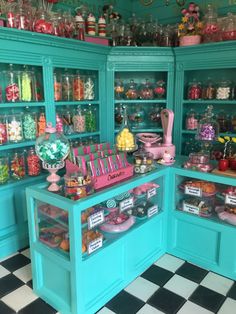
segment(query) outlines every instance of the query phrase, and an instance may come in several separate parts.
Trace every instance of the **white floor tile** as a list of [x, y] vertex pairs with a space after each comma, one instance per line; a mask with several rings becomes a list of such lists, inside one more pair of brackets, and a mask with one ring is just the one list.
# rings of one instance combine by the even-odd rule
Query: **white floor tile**
[[218, 312], [218, 314], [232, 314], [236, 313], [236, 300], [230, 299], [232, 298], [227, 298], [223, 304]]
[[155, 262], [155, 265], [159, 266], [173, 272], [175, 272], [185, 261], [183, 260], [168, 254], [164, 254], [160, 259]]
[[210, 311], [206, 309], [205, 309], [198, 305], [189, 301], [187, 301], [181, 308], [177, 313], [178, 314], [212, 314], [214, 313]]
[[164, 285], [164, 289], [165, 288], [187, 299], [193, 292], [198, 286], [198, 284], [194, 282], [176, 274]]
[[13, 273], [13, 274], [24, 282], [26, 283], [32, 279], [32, 277], [31, 264], [27, 264], [27, 265], [23, 267], [18, 269], [14, 272]]
[[[234, 282], [234, 281], [227, 278], [211, 272], [209, 272], [206, 277], [205, 277], [201, 283], [201, 285], [206, 287], [217, 292], [221, 294], [226, 295], [229, 290], [233, 284]], [[236, 310], [235, 311], [236, 313]]]
[[127, 292], [146, 302], [153, 293], [157, 290], [158, 290], [159, 286], [141, 277], [137, 277], [129, 286], [128, 285], [125, 289]]
[[6, 260], [7, 259], [8, 259], [14, 256], [19, 254], [19, 252], [17, 252], [15, 253], [10, 255], [4, 258], [0, 259], [0, 263]]
[[165, 312], [160, 311], [157, 309], [147, 304], [146, 304], [136, 313], [139, 314], [162, 314]]
[[22, 254], [27, 257], [30, 258], [30, 249], [29, 248], [23, 251], [21, 251], [21, 255]]
[[10, 272], [5, 268], [1, 265], [0, 266], [0, 278], [1, 278], [9, 274]]
[[1, 300], [14, 310], [17, 312], [18, 311], [38, 298], [33, 292], [31, 288], [25, 285], [19, 288], [7, 295], [2, 298]]
[[105, 307], [103, 308], [98, 312], [95, 314], [116, 314], [114, 312]]

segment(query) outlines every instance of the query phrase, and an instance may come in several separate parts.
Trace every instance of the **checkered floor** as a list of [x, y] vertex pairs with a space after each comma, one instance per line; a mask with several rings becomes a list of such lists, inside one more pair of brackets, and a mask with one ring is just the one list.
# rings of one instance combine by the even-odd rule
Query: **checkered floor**
[[[137, 313], [142, 314], [158, 314], [162, 313], [171, 314], [208, 314], [212, 313], [225, 314], [236, 314], [236, 283], [234, 281], [205, 270], [178, 258], [166, 254], [161, 258], [139, 277], [135, 280], [102, 308], [97, 314], [133, 314]], [[0, 261], [0, 314], [59, 314], [58, 312], [34, 294], [32, 290], [32, 282], [31, 267], [29, 255], [29, 249], [25, 249], [5, 259]]]

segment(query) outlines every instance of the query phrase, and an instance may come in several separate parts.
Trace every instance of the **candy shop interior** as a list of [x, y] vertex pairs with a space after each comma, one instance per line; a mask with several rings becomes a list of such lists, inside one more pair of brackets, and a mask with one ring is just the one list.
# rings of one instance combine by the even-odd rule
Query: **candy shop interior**
[[[18, 274], [10, 255], [30, 248], [31, 273], [34, 293], [54, 309], [62, 314], [114, 313], [118, 314], [145, 313], [206, 313], [233, 314], [232, 307], [226, 308], [229, 301], [236, 306], [236, 250], [232, 243], [236, 233], [236, 49], [236, 0], [215, 1], [155, 0], [112, 1], [78, 0], [0, 0], [0, 313], [7, 314], [6, 306], [21, 314], [38, 312], [24, 308], [26, 298], [21, 298], [21, 303], [10, 304], [11, 289], [11, 284], [1, 285], [1, 281]], [[150, 282], [154, 283], [151, 269], [167, 255], [192, 265], [230, 282], [230, 301], [226, 291], [219, 306], [214, 308], [208, 306], [209, 297], [204, 309], [192, 308], [192, 312], [184, 302], [194, 302], [195, 294], [183, 295], [178, 309], [168, 308], [151, 295], [144, 300], [147, 304], [140, 303], [136, 312], [128, 307], [117, 311], [111, 301], [136, 279], [150, 271]], [[160, 284], [156, 294], [168, 291], [168, 280]]]

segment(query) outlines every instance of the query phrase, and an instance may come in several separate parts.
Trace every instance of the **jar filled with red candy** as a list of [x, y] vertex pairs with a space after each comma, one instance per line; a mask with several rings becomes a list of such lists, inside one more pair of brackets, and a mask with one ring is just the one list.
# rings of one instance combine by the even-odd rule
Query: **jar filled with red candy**
[[222, 29], [222, 40], [236, 40], [236, 23], [234, 17], [235, 16], [231, 13], [227, 13], [227, 19], [226, 17], [224, 25]]
[[62, 99], [62, 89], [61, 74], [59, 73], [54, 72], [54, 100], [57, 101], [61, 101]]
[[11, 156], [10, 163], [11, 173], [11, 177], [16, 180], [20, 180], [24, 178], [26, 173], [25, 170], [25, 158], [24, 153], [16, 152]]
[[128, 83], [126, 88], [126, 92], [125, 94], [127, 99], [137, 99], [138, 97], [137, 85], [134, 81], [134, 80], [131, 79], [129, 83]]
[[203, 37], [203, 42], [205, 43], [212, 42], [216, 42], [220, 40], [221, 40], [221, 36], [219, 23], [217, 21], [217, 14], [211, 4], [208, 4], [207, 9], [207, 11], [204, 17]]
[[63, 133], [63, 121], [62, 114], [58, 113], [56, 113], [56, 131], [59, 133]]
[[84, 98], [84, 80], [78, 70], [77, 72], [74, 76], [73, 81], [73, 99], [76, 101], [83, 100]]
[[153, 99], [153, 89], [151, 84], [147, 78], [146, 81], [144, 84], [142, 84], [139, 95], [141, 99]]
[[186, 120], [186, 129], [189, 130], [196, 130], [198, 126], [198, 118], [196, 112], [192, 109], [187, 113]]
[[34, 147], [30, 148], [27, 154], [27, 159], [26, 157], [27, 165], [28, 175], [31, 176], [36, 176], [40, 175], [41, 171], [41, 163], [39, 158], [36, 153]]
[[52, 23], [49, 18], [46, 12], [39, 10], [36, 14], [36, 15], [33, 28], [34, 31], [40, 33], [49, 34], [53, 34], [53, 27]]
[[156, 84], [153, 91], [154, 91], [154, 93], [155, 97], [161, 99], [165, 97], [166, 95], [166, 84], [164, 80], [158, 80], [156, 83]]
[[5, 79], [6, 83], [5, 92], [6, 101], [9, 102], [17, 102], [21, 100], [20, 97], [20, 90], [19, 86], [20, 80], [20, 72], [16, 70], [12, 64], [10, 64], [9, 67], [9, 69], [3, 72]]
[[189, 83], [188, 89], [188, 93], [187, 98], [190, 100], [196, 100], [201, 99], [202, 95], [202, 90], [201, 83], [196, 81], [197, 80], [193, 80], [193, 81]]
[[7, 143], [7, 123], [6, 119], [7, 120], [5, 115], [1, 115], [0, 118], [0, 145], [2, 145], [6, 143]]

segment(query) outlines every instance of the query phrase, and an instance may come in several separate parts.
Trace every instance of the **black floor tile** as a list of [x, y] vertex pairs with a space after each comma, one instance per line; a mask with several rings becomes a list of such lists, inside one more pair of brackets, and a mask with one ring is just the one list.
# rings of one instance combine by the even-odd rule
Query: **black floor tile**
[[186, 301], [184, 298], [164, 288], [160, 288], [151, 296], [147, 302], [147, 303], [161, 311], [162, 311], [167, 314], [174, 314], [178, 312], [178, 311], [183, 305]]
[[236, 300], [236, 282], [234, 282], [234, 283], [228, 292], [227, 297], [229, 297], [235, 300]]
[[25, 256], [21, 254], [18, 254], [8, 259], [1, 262], [1, 265], [11, 272], [13, 272], [18, 269], [22, 267], [23, 267], [31, 262], [31, 260]]
[[141, 276], [142, 277], [160, 286], [162, 286], [175, 274], [171, 272], [170, 271], [155, 265], [152, 265], [151, 267], [144, 272]]
[[189, 300], [205, 308], [206, 309], [215, 313], [217, 312], [223, 303], [225, 301], [226, 297], [212, 290], [202, 286], [199, 286], [193, 293], [189, 298]]
[[1, 301], [0, 302], [0, 313], [3, 314], [15, 314], [15, 311], [9, 307], [4, 303]]
[[48, 304], [41, 299], [39, 298], [34, 301], [19, 311], [18, 314], [54, 314], [58, 312]]
[[192, 264], [187, 262], [186, 262], [176, 271], [176, 275], [177, 274], [188, 279], [193, 281], [197, 283], [200, 283], [204, 278], [207, 275], [208, 271]]
[[145, 303], [141, 300], [137, 298], [123, 290], [105, 305], [105, 306], [117, 314], [133, 314], [137, 313], [140, 308], [142, 308]]
[[32, 290], [33, 288], [33, 281], [31, 280], [27, 282], [26, 285], [30, 287]]
[[1, 298], [7, 294], [8, 294], [11, 292], [24, 285], [24, 282], [23, 282], [15, 276], [12, 274], [10, 274], [5, 276], [0, 279], [0, 298]]

